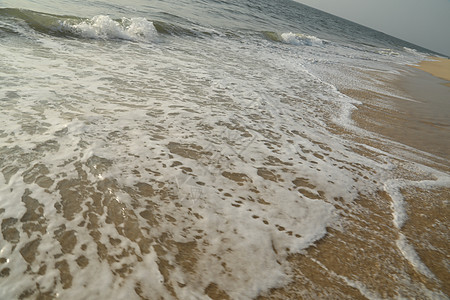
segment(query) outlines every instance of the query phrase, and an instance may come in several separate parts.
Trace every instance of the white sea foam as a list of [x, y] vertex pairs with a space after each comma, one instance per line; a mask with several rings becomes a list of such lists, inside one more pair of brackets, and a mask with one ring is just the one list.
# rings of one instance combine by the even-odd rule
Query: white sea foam
[[392, 200], [393, 221], [395, 226], [399, 229], [401, 229], [407, 219], [407, 214], [404, 205], [404, 199], [402, 194], [400, 190], [400, 186], [402, 186], [397, 180], [393, 180], [385, 183], [385, 190], [390, 196]]
[[400, 55], [399, 52], [395, 51], [392, 49], [387, 48], [385, 49], [378, 50], [378, 53], [381, 55], [396, 56]]
[[304, 34], [296, 33], [288, 32], [290, 33], [282, 33], [281, 36], [284, 42], [290, 44], [300, 46], [322, 46], [324, 41], [314, 36]]
[[427, 266], [423, 263], [414, 249], [408, 242], [406, 238], [403, 234], [399, 234], [401, 235], [397, 241], [397, 246], [406, 259], [422, 274], [430, 278], [435, 278], [434, 274], [429, 270]]
[[[25, 206], [16, 204], [26, 192], [42, 206], [41, 223], [46, 226], [48, 234], [33, 233], [29, 238], [22, 232], [18, 249], [40, 237], [32, 269], [37, 272], [41, 263], [53, 267], [52, 258], [61, 254], [61, 247], [53, 233], [62, 226], [75, 232], [79, 243], [65, 256], [74, 286], [83, 288], [66, 289], [54, 278], [60, 275], [58, 270], [49, 266], [45, 276], [24, 275], [17, 285], [16, 277], [27, 268], [20, 252], [7, 247], [1, 249], [14, 257], [7, 265], [16, 274], [1, 282], [12, 289], [1, 289], [2, 297], [15, 297], [23, 286], [32, 286], [37, 279], [43, 290], [57, 291], [60, 297], [81, 299], [105, 289], [100, 297], [125, 294], [133, 298], [135, 284], [149, 277], [162, 278], [156, 263], [165, 258], [174, 267], [168, 280], [175, 286], [178, 295], [201, 295], [212, 279], [232, 297], [252, 298], [266, 288], [280, 286], [288, 280], [287, 254], [300, 251], [322, 237], [335, 217], [332, 205], [320, 199], [311, 199], [298, 193], [292, 183], [298, 176], [308, 176], [328, 194], [333, 188], [321, 183], [326, 177], [309, 159], [335, 177], [342, 173], [340, 169], [327, 164], [308, 152], [303, 160], [297, 153], [303, 145], [315, 152], [324, 151], [309, 138], [285, 134], [297, 128], [296, 120], [305, 112], [315, 110], [300, 100], [288, 86], [281, 89], [300, 101], [296, 112], [278, 100], [277, 92], [251, 78], [231, 64], [220, 68], [207, 66], [203, 63], [222, 64], [210, 51], [224, 45], [207, 45], [209, 51], [195, 52], [185, 62], [176, 49], [168, 56], [136, 49], [132, 60], [121, 62], [126, 56], [112, 51], [100, 61], [92, 63], [106, 49], [95, 46], [88, 52], [74, 46], [82, 41], [70, 40], [66, 45], [74, 51], [62, 60], [46, 60], [33, 65], [34, 57], [13, 56], [8, 63], [32, 65], [27, 90], [21, 89], [21, 80], [15, 82], [12, 75], [9, 87], [20, 95], [10, 109], [9, 117], [1, 119], [3, 130], [2, 143], [15, 136], [14, 144], [24, 156], [30, 156], [30, 161], [17, 162], [18, 169], [9, 180], [10, 189], [2, 189], [2, 201], [8, 201], [2, 216], [20, 218], [25, 212]], [[69, 218], [55, 208], [55, 203], [61, 203], [60, 185], [64, 182], [81, 195], [84, 188], [102, 189], [109, 179], [114, 181], [102, 193], [119, 208], [116, 213], [136, 222], [136, 233], [155, 240], [168, 231], [173, 243], [195, 242], [200, 235], [202, 243], [196, 243], [196, 250], [203, 254], [195, 263], [196, 277], [191, 277], [174, 262], [179, 250], [171, 249], [164, 257], [150, 249], [148, 254], [118, 232], [123, 224], [115, 226], [108, 219], [113, 216], [98, 215], [99, 241], [95, 241], [86, 227], [78, 226], [84, 219], [82, 213], [94, 204], [93, 194], [80, 202], [80, 212]], [[176, 198], [168, 202], [157, 195], [136, 200], [128, 191], [141, 183], [147, 183], [157, 190], [159, 185]], [[107, 245], [108, 255], [117, 256], [126, 248], [137, 254], [124, 257], [108, 268], [105, 261], [99, 261], [96, 242]], [[199, 147], [212, 154], [192, 159], [167, 146], [177, 142], [194, 151]], [[40, 165], [48, 169], [39, 175], [47, 178], [48, 184], [31, 179], [24, 182], [21, 175]], [[166, 298], [170, 294], [160, 280], [155, 279], [152, 286], [142, 286], [143, 291]], [[145, 204], [149, 201], [156, 203], [157, 224], [150, 226], [140, 213], [147, 211]], [[296, 140], [291, 151], [279, 151], [276, 144], [271, 145], [272, 134], [284, 143], [289, 138]], [[356, 192], [350, 187], [336, 184], [332, 193], [350, 200]], [[126, 282], [112, 273], [123, 263], [132, 266], [133, 271]], [[56, 39], [42, 43], [46, 50], [43, 55], [51, 55], [54, 48], [61, 50]], [[29, 129], [19, 116], [26, 113], [36, 126]], [[74, 259], [84, 256], [90, 262], [82, 269]], [[245, 176], [243, 181], [234, 181], [231, 175], [223, 176], [224, 172]], [[240, 122], [247, 135], [229, 125]], [[168, 167], [179, 161], [188, 171]], [[247, 57], [257, 66], [259, 60], [250, 51]], [[343, 147], [336, 145], [336, 158], [342, 158]], [[255, 96], [248, 89], [256, 84], [260, 90]], [[286, 65], [285, 72], [298, 72], [298, 68]], [[274, 181], [265, 179], [258, 174], [278, 176]], [[96, 274], [102, 281], [89, 280], [89, 274]], [[189, 285], [189, 289], [177, 287], [176, 281]], [[306, 122], [323, 122], [304, 115]], [[119, 247], [111, 244], [110, 237], [120, 241]], [[48, 70], [51, 70], [51, 83], [46, 81]], [[283, 167], [292, 169], [293, 174], [282, 171]], [[315, 139], [326, 134], [318, 130]], [[170, 223], [171, 218], [177, 220], [177, 225]], [[260, 96], [258, 107], [253, 103]], [[316, 80], [315, 85], [327, 87]], [[180, 117], [167, 118], [171, 113]], [[12, 152], [11, 161], [18, 159]], [[89, 245], [84, 251], [81, 243]], [[85, 179], [78, 177], [86, 172]]]
[[[335, 48], [335, 57], [309, 49], [287, 53], [270, 47], [262, 48], [251, 40], [235, 42], [224, 38], [174, 40], [155, 49], [133, 44], [118, 49], [116, 43], [89, 43], [76, 39], [62, 39], [44, 36], [34, 45], [3, 44], [1, 69], [9, 72], [1, 89], [0, 148], [3, 158], [0, 197], [4, 210], [1, 214], [19, 233], [19, 242], [13, 247], [15, 240], [2, 244], [0, 256], [9, 259], [1, 268], [9, 267], [11, 274], [0, 282], [0, 298], [15, 299], [26, 288], [34, 289], [37, 282], [43, 292], [55, 291], [60, 298], [79, 299], [139, 298], [139, 292], [148, 297], [171, 299], [173, 293], [180, 299], [207, 299], [204, 289], [214, 282], [232, 298], [249, 299], [289, 281], [290, 272], [286, 257], [307, 248], [325, 235], [327, 227], [336, 225], [338, 217], [334, 205], [336, 197], [349, 204], [361, 193], [382, 187], [392, 168], [387, 159], [372, 160], [355, 153], [352, 148], [358, 146], [341, 135], [333, 134], [328, 125], [352, 125], [349, 118], [356, 101], [342, 95], [308, 64], [308, 58], [314, 57], [327, 69], [333, 60], [345, 63], [347, 51]], [[66, 29], [88, 38], [147, 41], [157, 36], [153, 25], [145, 19], [123, 19], [118, 22], [106, 16], [98, 16], [80, 23], [63, 23]], [[324, 45], [318, 38], [287, 33], [284, 42], [298, 45]], [[20, 221], [29, 209], [37, 219], [27, 233]], [[393, 208], [397, 226], [401, 228], [403, 203], [399, 197]], [[27, 259], [20, 249], [40, 238], [33, 257]], [[66, 288], [61, 278], [65, 268], [55, 266], [56, 261], [69, 269], [72, 287]], [[366, 295], [372, 295], [363, 284], [337, 276]], [[73, 246], [58, 241], [60, 231], [77, 238]], [[393, 181], [386, 190], [394, 196], [398, 186]], [[47, 266], [44, 274], [37, 274], [42, 266]], [[380, 158], [389, 155], [379, 151]]]
[[[424, 168], [435, 176], [436, 180], [409, 181], [397, 180], [390, 180], [385, 185], [385, 189], [391, 198], [392, 200], [392, 210], [394, 225], [399, 229], [401, 229], [407, 221], [408, 217], [405, 206], [404, 198], [401, 192], [401, 188], [414, 187], [419, 187], [423, 189], [427, 189], [439, 187], [445, 187], [450, 186], [450, 176], [422, 166]], [[399, 237], [396, 244], [402, 254], [411, 264], [417, 271], [426, 276], [433, 279], [435, 276], [421, 260], [414, 248], [407, 240], [403, 233], [399, 233]]]
[[401, 229], [407, 220], [408, 216], [405, 207], [405, 203], [404, 198], [401, 192], [401, 188], [412, 187], [418, 187], [424, 189], [429, 189], [439, 187], [445, 187], [450, 185], [450, 180], [449, 175], [421, 166], [426, 170], [435, 176], [436, 180], [409, 181], [401, 180], [390, 180], [386, 182], [384, 186], [385, 190], [390, 196], [392, 200], [392, 206], [393, 218], [395, 226], [399, 229]]
[[428, 53], [424, 53], [420, 52], [415, 49], [412, 49], [407, 47], [403, 47], [404, 50], [408, 53], [413, 55], [417, 57], [421, 60], [422, 60], [426, 59], [429, 55]]
[[111, 19], [111, 17], [104, 15], [98, 15], [89, 20], [87, 20], [74, 24], [72, 20], [66, 20], [60, 22], [61, 29], [71, 31], [71, 32], [86, 38], [101, 39], [121, 39], [135, 41], [149, 41], [154, 40], [157, 35], [157, 32], [152, 22], [144, 18], [123, 18], [119, 21]]

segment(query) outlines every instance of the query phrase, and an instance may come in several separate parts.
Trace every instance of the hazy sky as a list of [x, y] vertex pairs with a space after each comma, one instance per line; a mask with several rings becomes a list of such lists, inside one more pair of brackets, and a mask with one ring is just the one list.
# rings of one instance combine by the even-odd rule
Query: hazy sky
[[448, 56], [450, 56], [450, 0], [295, 0], [298, 2], [305, 4], [369, 27], [412, 43]]

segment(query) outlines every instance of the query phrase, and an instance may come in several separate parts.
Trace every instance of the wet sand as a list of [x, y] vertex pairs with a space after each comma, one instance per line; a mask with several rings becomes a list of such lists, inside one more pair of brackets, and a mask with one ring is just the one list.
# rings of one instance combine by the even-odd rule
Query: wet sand
[[[286, 287], [274, 290], [258, 299], [364, 299], [375, 298], [392, 299], [400, 297], [420, 299], [447, 299], [450, 295], [450, 275], [448, 263], [450, 241], [448, 231], [450, 211], [448, 203], [450, 196], [450, 187], [422, 188], [411, 186], [400, 189], [408, 218], [402, 227], [395, 226], [393, 218], [393, 200], [382, 188], [367, 195], [362, 194], [352, 203], [335, 204], [342, 223], [339, 229], [329, 229], [326, 236], [301, 254], [289, 256], [294, 280]], [[401, 97], [364, 90], [340, 90], [345, 94], [363, 102], [353, 114], [356, 125], [381, 137], [371, 139], [361, 137], [361, 142], [390, 153], [405, 153], [409, 160], [393, 155], [392, 160], [396, 167], [396, 175], [399, 179], [414, 182], [429, 180], [420, 170], [416, 173], [406, 166], [411, 163], [407, 153], [414, 153], [410, 159], [444, 172], [449, 173], [450, 126], [449, 103], [450, 87], [442, 84], [442, 80], [422, 71], [408, 67], [394, 80], [388, 80], [375, 72], [367, 72], [366, 76], [376, 76], [379, 81], [388, 86], [388, 90], [396, 90]], [[397, 244], [403, 239], [412, 247], [422, 263], [433, 274], [427, 276], [408, 259]], [[369, 150], [353, 149], [358, 153], [377, 160], [377, 153]], [[383, 138], [396, 142], [394, 149], [383, 143]], [[441, 65], [427, 62], [425, 66], [433, 65], [433, 69], [441, 69]]]
[[[328, 199], [320, 192], [307, 196], [334, 204], [340, 222], [327, 229], [325, 237], [299, 254], [290, 254], [287, 258], [293, 279], [288, 285], [260, 295], [259, 299], [397, 299], [446, 299], [450, 294], [450, 273], [448, 269], [449, 245], [448, 223], [450, 187], [426, 188], [411, 186], [401, 189], [408, 219], [402, 227], [396, 227], [393, 217], [393, 200], [388, 194], [376, 169], [366, 165], [354, 163], [341, 166], [350, 169], [355, 173], [362, 172], [372, 174], [376, 189], [365, 194], [361, 193], [356, 200], [349, 202], [341, 198]], [[419, 168], [412, 172], [414, 161], [449, 174], [450, 170], [448, 148], [448, 125], [446, 97], [449, 87], [441, 84], [442, 80], [420, 70], [408, 67], [403, 70], [402, 75], [390, 79], [374, 72], [366, 72], [365, 77], [376, 77], [389, 90], [396, 90], [399, 96], [375, 91], [340, 89], [343, 93], [362, 102], [352, 115], [357, 126], [374, 134], [358, 136], [336, 126], [336, 132], [351, 137], [363, 145], [371, 145], [373, 149], [353, 144], [349, 145], [355, 154], [366, 156], [380, 165], [384, 165], [388, 156], [380, 154], [377, 149], [394, 154], [388, 158], [390, 164], [395, 165], [395, 179], [416, 182], [436, 179]], [[119, 234], [136, 243], [143, 253], [149, 253], [152, 241], [147, 238], [145, 230], [158, 226], [159, 217], [155, 204], [150, 199], [159, 193], [162, 201], [173, 201], [178, 197], [162, 184], [158, 190], [147, 183], [142, 182], [129, 189], [132, 200], [145, 199], [145, 209], [138, 214], [117, 201], [113, 194], [107, 191], [120, 189], [114, 181], [106, 179], [98, 182], [97, 193], [90, 185], [87, 174], [79, 164], [80, 180], [62, 180], [59, 185], [64, 202], [72, 205], [54, 207], [71, 220], [83, 209], [72, 202], [78, 196], [70, 190], [78, 190], [91, 197], [86, 214], [86, 221], [99, 255], [113, 266], [118, 258], [103, 243], [118, 245], [121, 241], [110, 237], [109, 243], [101, 240], [101, 222], [98, 216], [107, 206], [108, 210], [108, 222], [117, 228]], [[184, 243], [175, 242], [163, 234], [154, 247], [156, 253], [160, 258], [157, 263], [167, 289], [174, 293], [169, 280], [173, 262], [165, 259], [168, 249], [175, 249], [178, 254], [173, 257], [174, 263], [186, 273], [195, 278], [196, 265], [202, 256], [196, 241]], [[27, 210], [24, 229], [31, 231], [48, 231], [43, 209], [28, 193], [22, 199]], [[78, 242], [75, 232], [62, 227], [54, 231], [64, 255], [70, 255]], [[202, 147], [172, 143], [168, 145], [170, 153], [183, 157], [199, 159]], [[424, 274], [407, 258], [398, 245], [398, 240], [404, 240], [415, 252], [424, 265], [433, 275]], [[73, 280], [67, 260], [63, 259], [56, 263], [64, 288], [70, 288]], [[203, 292], [212, 299], [233, 299], [216, 283], [210, 283]], [[21, 248], [21, 254], [28, 263], [36, 261], [36, 250], [41, 240], [34, 240]], [[9, 225], [19, 220], [10, 219], [2, 224], [3, 238], [17, 244], [17, 232]], [[305, 193], [305, 188], [318, 189], [306, 180], [292, 181], [299, 193]], [[45, 177], [24, 173], [25, 177], [43, 187], [49, 186]], [[133, 267], [131, 263], [113, 270], [120, 276], [125, 278]], [[84, 255], [76, 258], [76, 264], [82, 269], [88, 267], [88, 260]], [[242, 174], [223, 172], [223, 176], [237, 182], [242, 180]], [[149, 227], [140, 228], [138, 222], [141, 217], [147, 221]], [[133, 257], [135, 250], [129, 248], [121, 255]], [[138, 296], [142, 293], [144, 286], [139, 285], [134, 289]], [[7, 276], [11, 270], [4, 268], [0, 276]], [[97, 165], [94, 156], [91, 164], [89, 159], [87, 165]], [[45, 274], [45, 265], [36, 272]], [[260, 173], [270, 179], [271, 173]], [[105, 160], [101, 164], [105, 166], [110, 163]], [[175, 222], [169, 215], [163, 217]], [[387, 143], [386, 139], [393, 141], [398, 143]]]
[[[448, 81], [450, 77], [450, 59], [432, 58], [436, 61], [424, 61], [413, 68], [406, 68], [401, 76], [395, 80], [384, 83], [397, 91], [407, 99], [394, 97], [390, 95], [376, 95], [372, 93], [361, 91], [347, 91], [347, 94], [360, 100], [364, 103], [353, 115], [355, 121], [361, 127], [412, 148], [406, 150], [413, 152], [417, 149], [419, 156], [424, 159], [418, 162], [448, 174], [450, 167], [450, 88]], [[436, 277], [434, 283], [440, 285], [439, 289], [448, 297], [450, 293], [450, 273], [447, 261], [450, 254], [448, 246], [450, 241], [448, 231], [450, 211], [448, 203], [450, 196], [450, 186], [425, 189], [410, 187], [401, 190], [405, 203], [408, 219], [400, 231], [414, 248], [420, 259]], [[402, 174], [402, 167], [403, 161], [399, 160], [397, 166], [399, 170], [399, 177], [404, 178], [409, 175]], [[393, 106], [388, 106], [376, 104], [381, 98]], [[411, 279], [422, 281], [418, 274], [411, 273]], [[412, 179], [419, 181], [426, 178], [417, 177]]]
[[[450, 88], [445, 81], [417, 68], [406, 67], [403, 75], [390, 80], [381, 77], [375, 72], [368, 73], [367, 76], [380, 77], [376, 79], [401, 96], [395, 96], [372, 91], [344, 89], [340, 92], [363, 102], [354, 113], [353, 118], [358, 126], [418, 150], [424, 151], [423, 156], [435, 155], [437, 160], [447, 165], [450, 157]], [[450, 76], [448, 68], [449, 60], [445, 60], [441, 66], [436, 66], [437, 62], [430, 62], [426, 61], [423, 63], [432, 63], [432, 68], [440, 71], [441, 76]]]
[[[437, 77], [447, 81], [450, 81], [450, 60], [445, 58], [434, 57], [430, 57], [431, 61], [423, 61], [417, 66], [413, 66], [416, 68], [429, 73]], [[450, 82], [448, 82], [444, 84], [450, 87]]]

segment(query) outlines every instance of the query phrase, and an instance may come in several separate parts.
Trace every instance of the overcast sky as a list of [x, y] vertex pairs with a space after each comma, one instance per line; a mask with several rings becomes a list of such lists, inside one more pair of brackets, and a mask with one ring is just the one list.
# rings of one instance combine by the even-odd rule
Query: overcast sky
[[445, 55], [450, 56], [450, 0], [296, 0], [296, 1], [341, 17], [391, 35]]

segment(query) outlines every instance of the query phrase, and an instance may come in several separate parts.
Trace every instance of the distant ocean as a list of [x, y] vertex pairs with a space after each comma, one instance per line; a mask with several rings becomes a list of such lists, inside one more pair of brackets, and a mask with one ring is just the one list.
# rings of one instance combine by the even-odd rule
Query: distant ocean
[[[399, 190], [405, 180], [399, 180], [391, 156], [400, 157], [402, 153], [389, 153], [389, 144], [383, 151], [361, 142], [358, 137], [370, 138], [372, 133], [356, 126], [349, 116], [362, 103], [339, 92], [342, 88], [379, 90], [378, 83], [360, 79], [360, 72], [371, 71], [396, 76], [405, 65], [418, 63], [433, 52], [292, 1], [210, 0], [155, 1], [135, 0], [40, 1], [0, 0], [0, 219], [2, 235], [0, 242], [0, 299], [133, 299], [251, 299], [289, 283], [293, 277], [288, 257], [305, 251], [327, 235], [328, 228], [341, 229], [342, 202], [351, 206], [361, 194], [368, 195], [382, 189], [392, 197], [392, 227], [400, 229], [407, 217]], [[433, 277], [401, 232], [395, 238], [399, 253], [424, 276]], [[399, 295], [422, 295], [445, 296], [432, 288], [401, 280]], [[363, 279], [338, 276], [369, 299], [380, 297]], [[428, 167], [427, 172], [437, 185], [449, 185], [449, 175]], [[360, 154], [366, 150], [376, 153], [373, 158]], [[325, 269], [324, 277], [338, 275]], [[407, 163], [414, 151], [402, 158]], [[315, 298], [305, 290], [304, 298]]]

